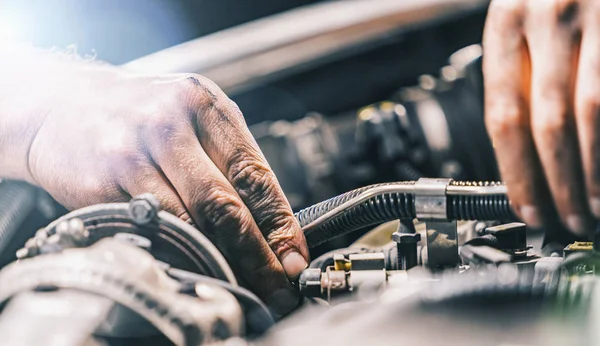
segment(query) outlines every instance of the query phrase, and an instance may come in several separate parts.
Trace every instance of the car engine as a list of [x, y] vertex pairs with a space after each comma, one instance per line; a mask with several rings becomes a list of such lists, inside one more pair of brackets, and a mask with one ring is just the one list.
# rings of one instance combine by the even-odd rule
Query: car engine
[[[40, 345], [83, 346], [154, 345], [194, 346], [199, 345], [386, 345], [390, 343], [413, 345], [595, 345], [600, 338], [596, 324], [600, 318], [600, 293], [595, 270], [600, 261], [600, 229], [592, 242], [572, 237], [560, 225], [541, 231], [531, 230], [513, 214], [505, 186], [499, 179], [493, 149], [484, 127], [481, 62], [483, 49], [475, 41], [452, 53], [434, 74], [420, 74], [414, 84], [398, 84], [392, 93], [373, 102], [310, 112], [286, 119], [251, 121], [250, 129], [278, 177], [311, 249], [312, 262], [294, 283], [303, 297], [296, 311], [288, 316], [275, 316], [259, 298], [241, 284], [218, 248], [192, 225], [162, 210], [159, 201], [151, 194], [136, 196], [127, 203], [100, 204], [68, 212], [42, 190], [22, 182], [0, 180], [0, 344], [4, 346]], [[244, 91], [261, 89], [273, 80], [260, 77], [260, 88], [252, 89], [250, 80], [232, 81], [222, 78], [225, 88], [244, 109]], [[483, 1], [470, 1], [469, 13], [480, 19]], [[206, 69], [208, 76], [218, 81], [223, 67], [210, 65]], [[283, 69], [272, 76], [288, 76]]]

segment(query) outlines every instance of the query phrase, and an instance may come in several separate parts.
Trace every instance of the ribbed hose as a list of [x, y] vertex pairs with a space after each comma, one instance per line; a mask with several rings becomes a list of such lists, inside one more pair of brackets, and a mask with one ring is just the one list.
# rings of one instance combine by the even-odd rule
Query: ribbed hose
[[[410, 193], [385, 193], [371, 198], [357, 206], [349, 209], [344, 213], [311, 229], [306, 230], [305, 234], [309, 247], [314, 247], [342, 235], [367, 227], [398, 219], [412, 219], [416, 217], [414, 195]], [[506, 196], [502, 194], [496, 195], [448, 195], [447, 210], [448, 218], [454, 220], [514, 220], [515, 218], [510, 208], [510, 204]], [[402, 184], [408, 186], [416, 183], [413, 181], [378, 184], [357, 189], [327, 200], [302, 210], [295, 214], [301, 226], [304, 227], [326, 213], [370, 189], [381, 186]], [[477, 186], [486, 186], [495, 185], [489, 183], [478, 183]]]
[[[482, 221], [507, 220], [514, 220], [516, 217], [510, 207], [510, 202], [504, 193], [496, 195], [448, 195], [447, 209], [448, 218], [454, 220], [478, 220]], [[452, 181], [448, 186], [469, 187], [475, 187], [484, 188], [489, 187], [502, 186], [503, 182], [491, 181]]]
[[11, 181], [0, 181], [0, 253], [2, 253], [19, 227], [25, 220], [35, 206], [36, 198], [36, 191], [34, 187], [23, 182]]
[[[412, 194], [396, 193], [377, 195], [360, 205], [349, 210], [345, 213], [334, 219], [321, 225], [315, 229], [305, 232], [309, 247], [313, 247], [337, 237], [365, 227], [382, 223], [388, 220], [393, 220], [402, 218], [414, 218], [415, 213], [413, 198]], [[302, 227], [308, 224], [327, 212], [368, 190], [374, 187], [390, 185], [393, 183], [383, 183], [369, 186], [357, 189], [332, 198], [302, 210], [295, 214]], [[403, 182], [403, 184], [411, 185], [415, 181]]]
[[510, 204], [506, 196], [500, 195], [478, 196], [462, 196], [448, 196], [448, 218], [454, 220], [476, 220], [483, 221], [502, 220], [513, 220], [516, 218], [510, 208]]

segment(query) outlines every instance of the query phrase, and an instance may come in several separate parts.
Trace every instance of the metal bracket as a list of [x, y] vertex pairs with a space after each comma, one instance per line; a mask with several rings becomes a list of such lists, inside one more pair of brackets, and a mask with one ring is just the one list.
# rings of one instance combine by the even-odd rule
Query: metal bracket
[[460, 258], [458, 252], [458, 244], [457, 225], [456, 221], [448, 221], [447, 212], [447, 188], [452, 180], [450, 179], [439, 179], [421, 178], [415, 184], [415, 206], [417, 219], [425, 221], [427, 234], [427, 248], [428, 266], [433, 269], [448, 267], [453, 267], [460, 263]]
[[438, 221], [447, 220], [447, 204], [446, 191], [447, 187], [452, 180], [450, 179], [441, 179], [421, 178], [414, 184], [415, 203], [416, 217], [420, 220], [433, 220]]
[[457, 221], [439, 222], [433, 222], [426, 222], [427, 242], [427, 262], [429, 268], [434, 269], [457, 266], [460, 262], [460, 258], [458, 248]]

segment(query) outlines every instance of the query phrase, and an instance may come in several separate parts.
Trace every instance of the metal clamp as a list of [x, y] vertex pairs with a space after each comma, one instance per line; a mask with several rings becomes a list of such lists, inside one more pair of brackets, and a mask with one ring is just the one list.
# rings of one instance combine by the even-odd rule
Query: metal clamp
[[452, 179], [441, 179], [421, 178], [414, 184], [415, 203], [416, 217], [420, 220], [434, 220], [436, 221], [447, 220], [447, 205], [446, 190]]
[[452, 267], [459, 263], [457, 230], [456, 221], [449, 221], [447, 213], [447, 189], [452, 180], [450, 179], [439, 179], [421, 178], [415, 184], [415, 207], [417, 219], [425, 221], [427, 233], [427, 242], [428, 266], [431, 268]]

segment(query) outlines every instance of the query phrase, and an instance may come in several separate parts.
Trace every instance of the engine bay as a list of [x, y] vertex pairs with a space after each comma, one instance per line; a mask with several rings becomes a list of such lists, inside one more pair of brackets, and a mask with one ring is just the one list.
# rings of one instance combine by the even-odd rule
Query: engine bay
[[[248, 109], [250, 129], [278, 178], [311, 249], [311, 263], [293, 283], [303, 296], [296, 310], [288, 316], [278, 316], [241, 282], [216, 246], [194, 226], [161, 209], [159, 200], [151, 194], [137, 195], [127, 203], [105, 203], [68, 212], [43, 191], [20, 181], [0, 180], [0, 345], [118, 346], [123, 345], [305, 345], [309, 344], [382, 345], [392, 342], [411, 345], [592, 345], [600, 339], [595, 324], [600, 317], [599, 296], [595, 266], [600, 257], [600, 230], [595, 230], [594, 242], [576, 238], [559, 223], [546, 230], [531, 230], [514, 215], [496, 164], [493, 147], [484, 127], [480, 37], [471, 33], [445, 43], [443, 32], [462, 33], [453, 16], [419, 28], [413, 36], [391, 30], [348, 57], [325, 59], [319, 66], [308, 68], [301, 61], [291, 77], [281, 71], [240, 82], [227, 80], [222, 65], [206, 66], [207, 75], [225, 84], [242, 109]], [[430, 67], [411, 76], [411, 65], [393, 73], [385, 56], [389, 47], [426, 37], [435, 44], [423, 44], [417, 55], [435, 54], [422, 63]], [[381, 68], [343, 78], [368, 55], [381, 57]], [[485, 6], [474, 0], [461, 19], [472, 25], [482, 24]], [[285, 105], [265, 111], [261, 103], [272, 96]], [[300, 92], [287, 92], [286, 83], [297, 85]], [[147, 65], [144, 61], [129, 63], [134, 70]], [[351, 88], [351, 81], [363, 78], [364, 84]], [[307, 79], [305, 75], [324, 75]]]
[[[502, 183], [462, 182], [446, 179], [422, 178], [416, 181], [386, 183], [360, 188], [302, 210], [296, 214], [311, 248], [354, 231], [380, 224], [346, 247], [334, 249], [315, 258], [295, 283], [304, 297], [297, 311], [288, 317], [274, 316], [260, 299], [242, 286], [217, 248], [191, 225], [162, 210], [157, 199], [149, 194], [135, 197], [128, 203], [99, 204], [70, 212], [38, 231], [16, 251], [17, 260], [0, 270], [0, 335], [5, 345], [59, 344], [64, 345], [93, 345], [306, 344], [308, 339], [357, 345], [399, 338], [424, 345], [450, 344], [475, 345], [522, 344], [555, 344], [566, 338], [572, 344], [585, 344], [595, 337], [593, 325], [573, 321], [593, 321], [597, 315], [595, 285], [596, 242], [573, 242], [561, 250], [542, 244], [540, 234], [528, 232], [526, 225], [514, 220]], [[1, 189], [17, 188], [17, 182], [2, 182]]]

